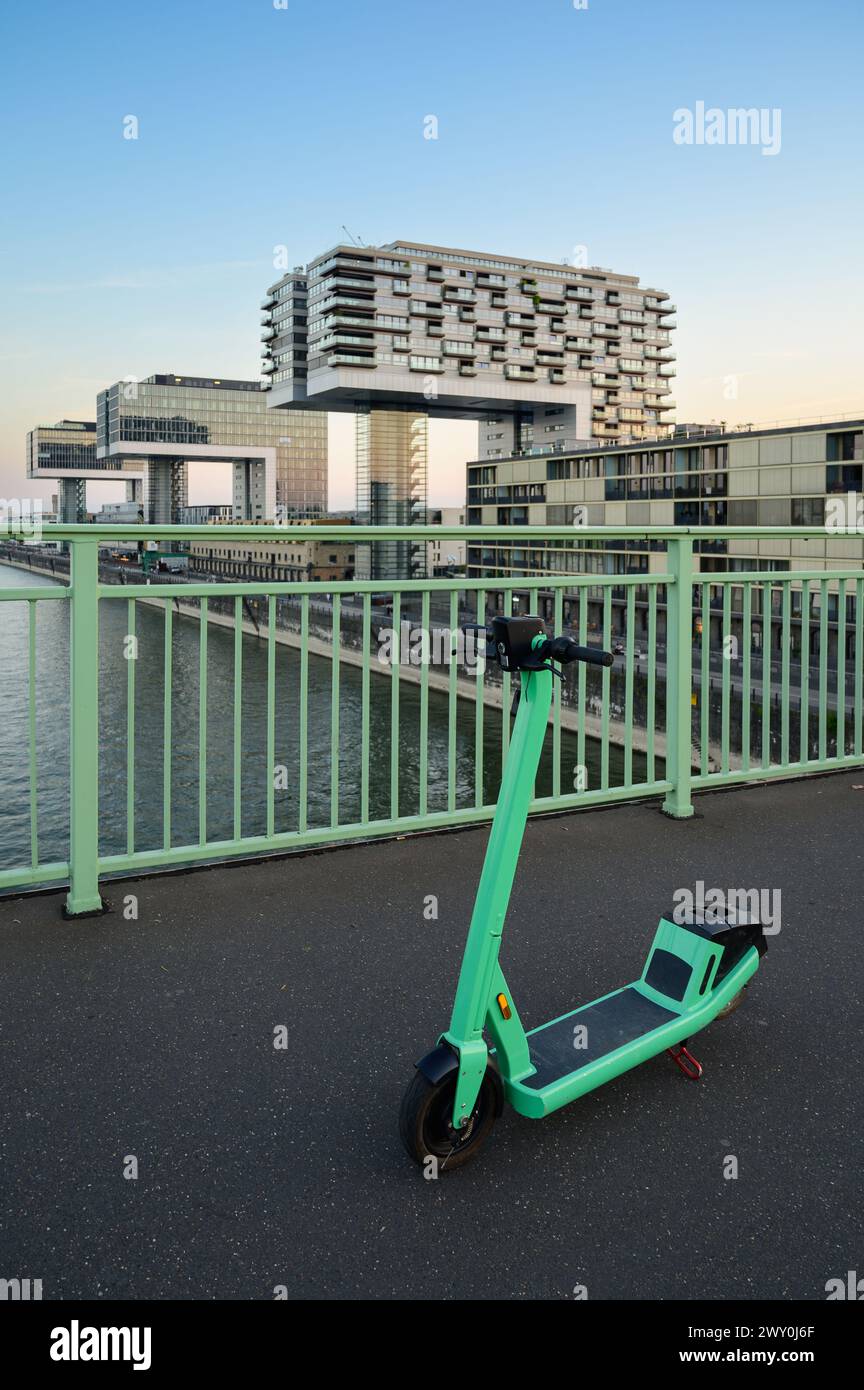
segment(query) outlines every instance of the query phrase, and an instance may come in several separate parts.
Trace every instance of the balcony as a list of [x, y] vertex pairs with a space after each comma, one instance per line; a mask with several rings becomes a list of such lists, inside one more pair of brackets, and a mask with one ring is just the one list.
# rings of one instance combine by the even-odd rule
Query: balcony
[[377, 364], [374, 356], [349, 353], [340, 351], [329, 355], [327, 365], [331, 367], [346, 366], [370, 368], [375, 368]]

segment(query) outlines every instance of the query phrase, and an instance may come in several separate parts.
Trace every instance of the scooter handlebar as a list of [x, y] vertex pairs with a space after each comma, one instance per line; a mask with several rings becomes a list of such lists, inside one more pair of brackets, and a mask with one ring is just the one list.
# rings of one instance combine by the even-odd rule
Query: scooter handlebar
[[607, 667], [612, 666], [614, 662], [614, 654], [601, 648], [581, 646], [568, 637], [560, 636], [548, 640], [541, 652], [544, 657], [563, 664], [575, 661]]

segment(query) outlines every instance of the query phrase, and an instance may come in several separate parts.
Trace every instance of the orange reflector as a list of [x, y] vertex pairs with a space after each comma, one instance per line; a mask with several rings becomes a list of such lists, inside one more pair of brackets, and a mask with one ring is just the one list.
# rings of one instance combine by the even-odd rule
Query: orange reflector
[[508, 1001], [506, 997], [502, 992], [497, 997], [497, 1002], [504, 1020], [507, 1020], [511, 1018], [511, 1009]]

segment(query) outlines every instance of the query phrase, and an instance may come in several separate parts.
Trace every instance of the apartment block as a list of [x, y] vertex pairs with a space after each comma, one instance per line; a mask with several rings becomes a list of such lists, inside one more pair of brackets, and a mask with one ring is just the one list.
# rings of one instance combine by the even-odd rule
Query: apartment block
[[[742, 432], [693, 434], [662, 440], [490, 461], [485, 458], [467, 465], [467, 523], [513, 527], [513, 540], [468, 543], [467, 576], [489, 579], [492, 599], [499, 608], [505, 601], [503, 592], [494, 595], [494, 575], [663, 573], [666, 559], [662, 542], [579, 539], [579, 526], [777, 526], [821, 528], [820, 536], [785, 539], [702, 539], [696, 542], [698, 572], [769, 572], [846, 570], [857, 578], [864, 563], [864, 524], [857, 534], [843, 534], [829, 524], [832, 499], [846, 499], [847, 510], [864, 512], [864, 420]], [[527, 525], [572, 525], [574, 535], [547, 541], [519, 539], [519, 527]], [[637, 589], [637, 636], [645, 637], [647, 592]], [[836, 623], [840, 588], [837, 579], [827, 582], [829, 618]], [[624, 589], [613, 591], [616, 631], [623, 622]], [[589, 605], [594, 630], [600, 621], [600, 594], [595, 593]], [[545, 615], [552, 617], [552, 591], [540, 597]], [[564, 595], [564, 618], [569, 621], [574, 610], [573, 596]], [[525, 593], [517, 602], [525, 612], [529, 601]], [[846, 596], [851, 605], [854, 595], [849, 583]], [[813, 612], [818, 612], [819, 596], [815, 593]]]
[[538, 404], [563, 410], [556, 425], [565, 441], [655, 435], [669, 412], [674, 357], [669, 344], [675, 309], [665, 291], [640, 287], [638, 278], [595, 267], [585, 268], [402, 241], [379, 247], [336, 246], [311, 262], [306, 277], [297, 272], [272, 288], [265, 302], [265, 371], [270, 384], [270, 406], [325, 406], [332, 410], [355, 410], [359, 402], [420, 410], [429, 415], [471, 418], [494, 424], [499, 415], [511, 423], [501, 443], [481, 439], [481, 454], [501, 455], [522, 447], [532, 427], [546, 428], [535, 415]]

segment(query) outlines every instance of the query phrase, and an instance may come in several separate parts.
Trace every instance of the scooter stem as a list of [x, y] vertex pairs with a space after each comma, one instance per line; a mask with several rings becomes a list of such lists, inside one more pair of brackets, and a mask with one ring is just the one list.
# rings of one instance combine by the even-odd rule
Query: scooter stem
[[552, 673], [550, 669], [521, 670], [521, 696], [472, 915], [449, 1028], [443, 1038], [462, 1052], [472, 1052], [482, 1041], [482, 1033], [492, 991], [503, 929], [548, 721], [552, 692]]

